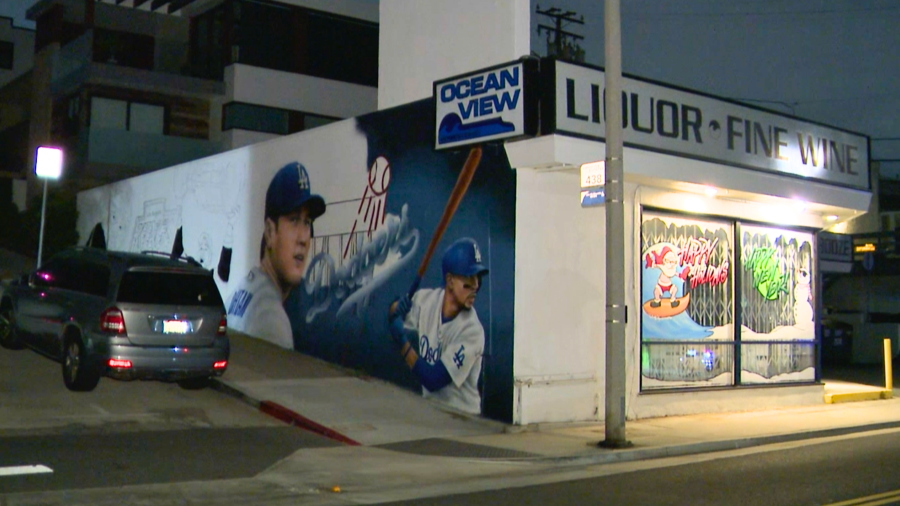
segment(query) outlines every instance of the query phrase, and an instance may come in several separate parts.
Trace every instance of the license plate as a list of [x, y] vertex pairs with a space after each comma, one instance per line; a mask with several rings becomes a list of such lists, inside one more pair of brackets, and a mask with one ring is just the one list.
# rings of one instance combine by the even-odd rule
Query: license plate
[[163, 333], [168, 334], [184, 334], [188, 333], [189, 329], [189, 324], [187, 321], [175, 320], [163, 320]]

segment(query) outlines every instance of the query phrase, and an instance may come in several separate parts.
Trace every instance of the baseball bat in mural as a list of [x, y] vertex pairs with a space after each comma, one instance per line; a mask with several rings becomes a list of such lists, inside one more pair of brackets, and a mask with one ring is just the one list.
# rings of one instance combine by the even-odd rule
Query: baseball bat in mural
[[482, 151], [480, 146], [475, 146], [470, 151], [466, 161], [459, 175], [456, 183], [449, 197], [442, 215], [434, 232], [418, 269], [417, 274], [409, 291], [410, 298], [417, 291], [436, 247], [440, 240], [470, 184], [481, 159]]

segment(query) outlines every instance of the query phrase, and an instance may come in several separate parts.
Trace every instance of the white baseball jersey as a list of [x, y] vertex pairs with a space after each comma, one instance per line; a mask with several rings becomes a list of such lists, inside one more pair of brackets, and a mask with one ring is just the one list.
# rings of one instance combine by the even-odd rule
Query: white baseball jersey
[[429, 392], [423, 386], [423, 396], [437, 399], [456, 409], [473, 414], [481, 414], [481, 403], [477, 385], [480, 376], [485, 339], [484, 330], [474, 309], [461, 311], [454, 319], [442, 323], [441, 311], [444, 297], [444, 289], [421, 289], [413, 296], [411, 309], [404, 322], [407, 329], [417, 332], [419, 337], [419, 356], [433, 366], [438, 360], [443, 363], [452, 379], [452, 383], [435, 392]]
[[254, 267], [241, 282], [233, 294], [227, 306], [227, 324], [230, 328], [273, 343], [285, 348], [293, 350], [293, 335], [289, 319], [283, 307], [283, 302], [280, 294], [273, 280], [258, 267]]

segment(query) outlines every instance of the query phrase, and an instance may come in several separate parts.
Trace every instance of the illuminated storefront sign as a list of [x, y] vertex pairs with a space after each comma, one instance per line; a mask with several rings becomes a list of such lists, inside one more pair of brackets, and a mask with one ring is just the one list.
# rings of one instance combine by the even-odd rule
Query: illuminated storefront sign
[[[865, 136], [682, 90], [624, 77], [622, 87], [623, 132], [625, 145], [741, 167], [797, 176], [865, 190], [869, 189], [869, 170], [868, 141]], [[542, 121], [542, 134], [560, 133], [600, 140], [605, 139], [604, 88], [604, 72], [599, 69], [546, 59], [542, 71], [554, 73], [550, 78], [555, 84], [555, 101], [547, 100], [541, 115], [553, 121]]]
[[537, 129], [537, 102], [532, 81], [536, 73], [536, 60], [530, 59], [518, 61], [444, 80], [433, 82], [435, 107], [435, 149], [455, 147], [487, 141], [493, 141], [535, 134]]

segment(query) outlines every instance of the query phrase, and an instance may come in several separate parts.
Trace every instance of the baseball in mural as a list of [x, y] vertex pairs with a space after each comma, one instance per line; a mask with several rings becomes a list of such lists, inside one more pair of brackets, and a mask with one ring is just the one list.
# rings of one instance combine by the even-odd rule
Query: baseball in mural
[[[422, 384], [424, 396], [434, 398], [454, 408], [473, 414], [481, 414], [481, 402], [478, 386], [485, 340], [485, 333], [473, 305], [488, 270], [482, 262], [482, 257], [478, 244], [472, 238], [462, 238], [449, 245], [442, 258], [443, 288], [418, 290], [411, 298], [406, 294], [398, 298], [389, 308], [390, 334], [406, 363]], [[418, 350], [407, 340], [406, 331], [415, 332], [418, 339]]]
[[324, 214], [326, 207], [324, 200], [318, 195], [312, 194], [309, 176], [304, 166], [297, 162], [286, 164], [277, 172], [270, 183], [266, 192], [264, 226], [260, 249], [260, 264], [248, 273], [234, 292], [227, 306], [228, 323], [231, 328], [293, 350], [293, 335], [289, 319], [282, 304], [292, 289], [301, 284], [308, 258], [314, 220]]

